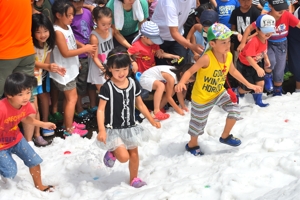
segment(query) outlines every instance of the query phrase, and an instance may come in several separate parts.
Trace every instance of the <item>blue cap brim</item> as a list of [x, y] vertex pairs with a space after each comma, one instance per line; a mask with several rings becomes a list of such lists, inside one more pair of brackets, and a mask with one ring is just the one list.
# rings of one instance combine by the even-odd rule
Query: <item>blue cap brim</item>
[[265, 33], [263, 34], [271, 33], [275, 33], [276, 31], [275, 32], [275, 27], [262, 27], [264, 28], [260, 28], [261, 32]]

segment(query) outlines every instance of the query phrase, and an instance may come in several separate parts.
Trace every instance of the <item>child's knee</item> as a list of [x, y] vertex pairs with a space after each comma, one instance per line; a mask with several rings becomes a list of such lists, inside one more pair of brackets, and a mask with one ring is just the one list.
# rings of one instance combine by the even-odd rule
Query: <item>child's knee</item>
[[129, 159], [129, 155], [127, 154], [123, 154], [121, 155], [120, 155], [117, 157], [119, 162], [124, 163], [126, 163]]

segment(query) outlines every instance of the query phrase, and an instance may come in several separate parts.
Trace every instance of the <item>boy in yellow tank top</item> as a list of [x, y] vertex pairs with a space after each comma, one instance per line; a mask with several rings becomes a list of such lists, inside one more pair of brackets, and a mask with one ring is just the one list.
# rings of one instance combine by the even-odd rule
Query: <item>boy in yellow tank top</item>
[[222, 143], [233, 146], [239, 146], [242, 142], [237, 138], [233, 137], [230, 133], [236, 121], [241, 119], [240, 114], [239, 105], [232, 102], [229, 95], [224, 87], [227, 73], [229, 72], [232, 76], [245, 85], [256, 92], [262, 92], [262, 88], [258, 86], [249, 83], [239, 72], [234, 66], [232, 60], [232, 55], [230, 52], [230, 36], [234, 33], [224, 25], [219, 23], [215, 23], [208, 29], [207, 36], [209, 44], [208, 49], [205, 53], [189, 70], [185, 72], [180, 81], [175, 87], [175, 91], [179, 92], [186, 89], [185, 83], [193, 74], [197, 72], [196, 80], [192, 92], [192, 100], [191, 117], [189, 125], [189, 133], [191, 137], [190, 141], [186, 145], [186, 150], [196, 156], [199, 155], [203, 155], [198, 144], [198, 137], [204, 133], [204, 129], [206, 125], [209, 113], [216, 104], [228, 113], [225, 126], [222, 134], [219, 140]]

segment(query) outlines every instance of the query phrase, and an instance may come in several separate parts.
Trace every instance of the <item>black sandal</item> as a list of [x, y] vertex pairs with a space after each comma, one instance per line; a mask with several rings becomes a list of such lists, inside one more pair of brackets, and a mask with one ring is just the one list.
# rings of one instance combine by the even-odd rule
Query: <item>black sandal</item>
[[54, 191], [50, 189], [54, 189], [54, 186], [50, 185], [49, 184], [47, 188], [42, 191], [47, 192], [52, 192]]

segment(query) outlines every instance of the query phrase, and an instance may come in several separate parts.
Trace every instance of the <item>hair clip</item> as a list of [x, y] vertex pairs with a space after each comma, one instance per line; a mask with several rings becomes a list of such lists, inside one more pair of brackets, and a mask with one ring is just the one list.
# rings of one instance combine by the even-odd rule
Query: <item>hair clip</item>
[[118, 52], [120, 53], [117, 53], [110, 55], [107, 59], [112, 57], [115, 56], [119, 55], [124, 54], [128, 55], [128, 53]]

